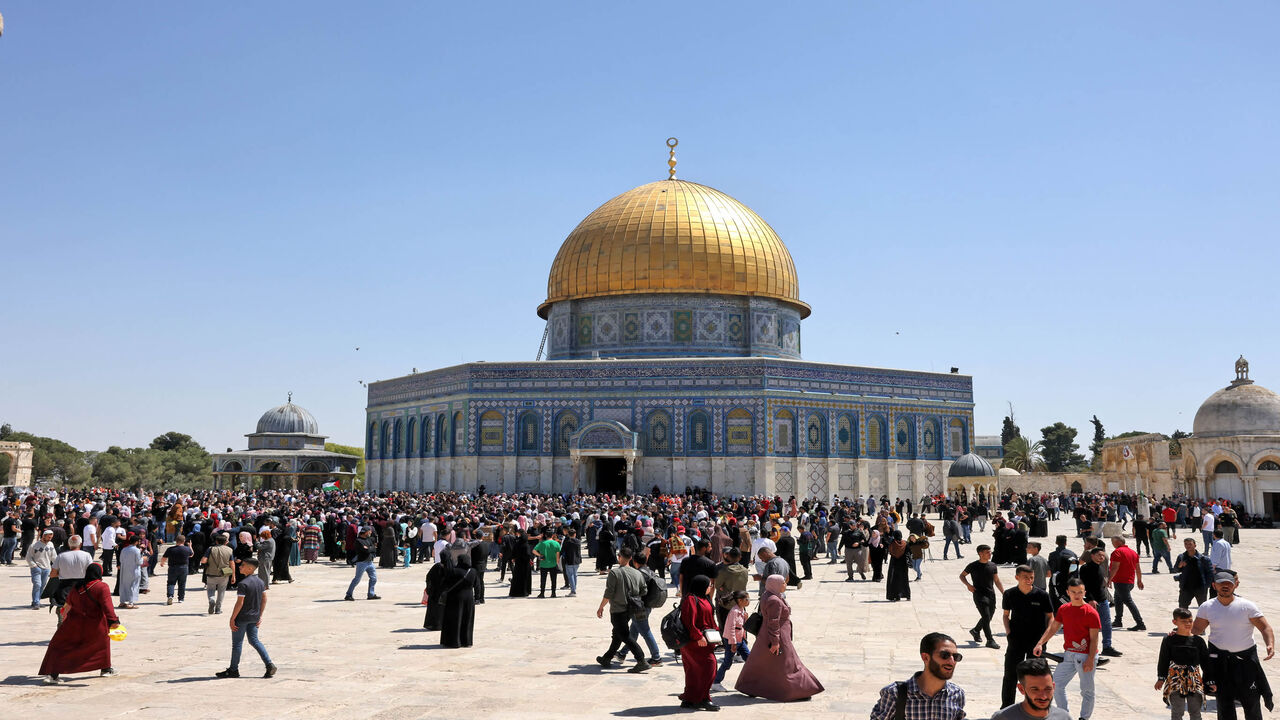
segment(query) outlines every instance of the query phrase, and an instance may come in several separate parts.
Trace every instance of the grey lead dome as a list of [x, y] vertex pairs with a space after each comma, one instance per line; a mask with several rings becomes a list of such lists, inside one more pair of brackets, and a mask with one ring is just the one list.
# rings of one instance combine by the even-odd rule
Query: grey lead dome
[[314, 435], [318, 435], [318, 425], [315, 419], [309, 411], [288, 401], [265, 412], [258, 421], [256, 433], [300, 433]]
[[953, 462], [948, 472], [948, 477], [986, 477], [995, 476], [996, 472], [986, 459], [972, 452], [961, 456]]

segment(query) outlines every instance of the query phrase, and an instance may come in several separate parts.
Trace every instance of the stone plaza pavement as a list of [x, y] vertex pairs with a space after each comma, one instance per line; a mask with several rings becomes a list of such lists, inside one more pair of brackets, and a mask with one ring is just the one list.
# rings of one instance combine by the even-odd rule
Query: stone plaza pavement
[[[227, 614], [207, 617], [203, 590], [190, 592], [185, 603], [165, 607], [163, 582], [155, 579], [139, 610], [119, 611], [130, 635], [112, 648], [118, 677], [79, 676], [65, 686], [44, 687], [35, 675], [55, 624], [52, 615], [27, 609], [31, 582], [24, 566], [0, 569], [0, 664], [0, 702], [11, 718], [54, 710], [66, 717], [210, 718], [230, 715], [321, 718], [492, 718], [651, 717], [683, 713], [675, 696], [682, 690], [683, 673], [673, 661], [640, 676], [600, 668], [593, 660], [608, 644], [609, 621], [594, 617], [604, 578], [585, 573], [578, 598], [510, 599], [494, 571], [487, 575], [488, 603], [478, 607], [474, 648], [455, 650], [440, 648], [438, 634], [422, 630], [421, 594], [426, 566], [379, 571], [379, 601], [342, 602], [352, 571], [343, 564], [294, 567], [294, 584], [272, 586], [261, 636], [280, 672], [273, 680], [262, 680], [257, 655], [246, 645], [241, 680], [217, 680], [212, 675], [226, 666], [230, 650]], [[937, 630], [956, 636], [965, 657], [954, 678], [967, 692], [969, 718], [986, 718], [998, 708], [1003, 652], [976, 647], [966, 633], [978, 616], [957, 577], [965, 562], [974, 558], [973, 545], [964, 546], [965, 560], [942, 561], [939, 541], [910, 602], [887, 603], [882, 584], [844, 581], [841, 565], [814, 564], [815, 579], [790, 592], [798, 653], [827, 689], [811, 701], [783, 706], [729, 693], [714, 697], [731, 714], [750, 709], [784, 717], [867, 718], [881, 686], [919, 670], [917, 644], [922, 633]], [[1126, 654], [1098, 671], [1096, 719], [1169, 717], [1153, 685], [1158, 647], [1177, 597], [1173, 581], [1164, 573], [1150, 578], [1145, 591], [1135, 593], [1150, 632], [1117, 631], [1115, 646]], [[1280, 531], [1244, 531], [1234, 552], [1245, 595], [1255, 599], [1274, 622], [1280, 615], [1275, 557]], [[1012, 567], [1000, 569], [1007, 588], [1013, 584]], [[1051, 524], [1051, 535], [1068, 528], [1064, 521]], [[740, 666], [734, 665], [725, 684], [730, 688]], [[1079, 711], [1078, 693], [1072, 692], [1072, 711]]]

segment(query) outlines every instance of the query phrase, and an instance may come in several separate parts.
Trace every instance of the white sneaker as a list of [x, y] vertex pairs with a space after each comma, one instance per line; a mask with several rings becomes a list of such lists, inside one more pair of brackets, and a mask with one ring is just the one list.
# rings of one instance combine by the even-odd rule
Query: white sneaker
[[722, 684], [718, 683], [712, 683], [711, 690], [718, 693], [729, 692]]

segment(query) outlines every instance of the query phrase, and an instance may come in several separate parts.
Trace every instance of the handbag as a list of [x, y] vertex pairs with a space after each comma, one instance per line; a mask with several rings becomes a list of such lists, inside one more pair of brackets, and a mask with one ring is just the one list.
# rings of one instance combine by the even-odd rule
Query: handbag
[[723, 643], [723, 638], [718, 630], [713, 628], [703, 629], [703, 635], [704, 639], [708, 645], [719, 645]]
[[429, 604], [429, 589], [424, 588], [421, 598], [420, 604], [425, 606]]
[[745, 631], [753, 635], [758, 635], [763, 625], [763, 617], [757, 608], [745, 621], [743, 626]]

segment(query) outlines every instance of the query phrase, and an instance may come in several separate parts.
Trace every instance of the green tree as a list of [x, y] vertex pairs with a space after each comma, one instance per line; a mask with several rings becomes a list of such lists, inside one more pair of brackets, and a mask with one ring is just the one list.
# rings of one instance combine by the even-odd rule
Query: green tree
[[1171, 457], [1181, 457], [1181, 440], [1189, 436], [1189, 434], [1177, 429], [1176, 428], [1169, 441], [1169, 452]]
[[11, 467], [11, 457], [7, 454], [0, 454], [0, 484], [6, 484]]
[[1070, 470], [1081, 469], [1085, 468], [1085, 458], [1077, 452], [1079, 445], [1074, 441], [1078, 433], [1076, 428], [1070, 427], [1059, 421], [1052, 425], [1042, 428], [1043, 455], [1046, 469], [1050, 472], [1064, 472]]
[[1103, 443], [1104, 445], [1106, 438], [1104, 428], [1102, 423], [1095, 414], [1090, 421], [1094, 426], [1094, 439], [1090, 446], [1090, 451], [1092, 455], [1091, 462], [1091, 469], [1098, 472], [1101, 468]]
[[149, 447], [154, 450], [169, 451], [185, 448], [192, 447], [200, 448], [199, 444], [194, 441], [191, 436], [174, 431], [170, 431], [153, 439]]
[[1015, 436], [1004, 447], [1004, 455], [1001, 465], [1022, 472], [1043, 471], [1045, 467], [1042, 454], [1043, 450], [1042, 442], [1032, 442], [1022, 436]]
[[1002, 427], [1001, 436], [1001, 441], [1002, 447], [1007, 446], [1009, 442], [1021, 435], [1020, 429], [1011, 416], [1005, 416]]
[[366, 463], [365, 462], [363, 448], [352, 446], [341, 445], [336, 443], [326, 442], [325, 447], [326, 451], [350, 455], [354, 455], [359, 457], [356, 468], [356, 473], [354, 484], [356, 489], [363, 489], [364, 485]]
[[7, 440], [13, 433], [12, 427], [9, 423], [5, 423], [2, 425], [0, 425], [0, 440]]

